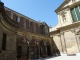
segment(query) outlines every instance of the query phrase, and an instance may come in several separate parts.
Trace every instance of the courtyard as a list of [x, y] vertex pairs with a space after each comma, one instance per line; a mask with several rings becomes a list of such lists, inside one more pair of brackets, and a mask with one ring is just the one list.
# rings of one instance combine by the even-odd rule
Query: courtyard
[[78, 53], [74, 56], [68, 56], [64, 54], [62, 56], [54, 57], [43, 59], [37, 59], [40, 60], [80, 60], [80, 53]]

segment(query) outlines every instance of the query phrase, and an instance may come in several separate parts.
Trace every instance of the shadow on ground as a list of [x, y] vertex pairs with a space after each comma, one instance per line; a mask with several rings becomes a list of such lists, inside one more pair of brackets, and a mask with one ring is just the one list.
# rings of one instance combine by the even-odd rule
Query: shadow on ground
[[60, 56], [53, 56], [51, 57], [44, 58], [36, 59], [29, 59], [32, 60], [45, 60], [58, 57]]

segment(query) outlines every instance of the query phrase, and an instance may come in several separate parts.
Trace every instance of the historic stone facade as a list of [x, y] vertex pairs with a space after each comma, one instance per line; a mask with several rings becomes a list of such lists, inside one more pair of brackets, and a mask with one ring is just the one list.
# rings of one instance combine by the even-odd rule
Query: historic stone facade
[[80, 52], [80, 0], [66, 0], [54, 11], [57, 13], [58, 17], [59, 21], [58, 19], [58, 24], [54, 27], [50, 28], [50, 36], [54, 38], [53, 39], [58, 48], [61, 53], [65, 53], [69, 55], [70, 54], [75, 54]]
[[4, 3], [0, 2], [0, 60], [15, 60], [17, 59], [22, 60], [20, 59], [24, 60], [29, 59], [33, 59], [43, 57], [48, 57], [53, 55], [54, 51], [55, 48], [58, 52], [59, 52], [56, 47], [56, 46], [53, 41], [51, 37], [49, 37], [49, 26], [44, 22], [39, 22], [35, 21], [32, 19], [19, 13], [12, 10], [6, 7], [4, 7]]

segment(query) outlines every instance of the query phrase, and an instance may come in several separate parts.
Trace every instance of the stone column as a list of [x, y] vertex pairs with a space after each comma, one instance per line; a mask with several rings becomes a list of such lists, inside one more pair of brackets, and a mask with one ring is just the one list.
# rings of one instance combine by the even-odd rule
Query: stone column
[[46, 56], [48, 56], [47, 51], [47, 47], [45, 42], [44, 44], [46, 52]]
[[76, 33], [74, 29], [72, 29], [71, 32], [73, 32], [75, 36], [76, 41], [78, 49], [78, 52], [80, 52], [79, 45], [77, 39]]
[[64, 32], [59, 33], [61, 34], [61, 38], [62, 44], [62, 51], [63, 53], [67, 53], [66, 43], [64, 35]]
[[37, 43], [37, 53], [38, 59], [40, 57], [39, 48], [38, 41]]
[[27, 40], [28, 45], [27, 52], [28, 60], [30, 57], [29, 54], [30, 56], [29, 51], [29, 42]]
[[61, 48], [62, 49], [61, 52], [64, 52], [63, 47], [61, 36], [59, 33], [60, 38]]

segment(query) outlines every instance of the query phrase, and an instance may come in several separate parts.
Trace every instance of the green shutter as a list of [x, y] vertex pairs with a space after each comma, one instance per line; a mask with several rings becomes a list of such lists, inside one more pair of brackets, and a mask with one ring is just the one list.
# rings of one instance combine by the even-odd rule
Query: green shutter
[[79, 6], [75, 7], [76, 14], [79, 21], [80, 21], [80, 13], [78, 7]]
[[73, 7], [71, 10], [72, 17], [74, 22], [78, 21], [77, 20], [74, 9]]

